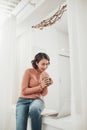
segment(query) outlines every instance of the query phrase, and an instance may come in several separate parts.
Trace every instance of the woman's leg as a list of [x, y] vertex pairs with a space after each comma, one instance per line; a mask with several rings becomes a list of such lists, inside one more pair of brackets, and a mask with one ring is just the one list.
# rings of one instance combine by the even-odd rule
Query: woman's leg
[[16, 106], [16, 130], [27, 130], [27, 122], [28, 118], [29, 106], [30, 105], [26, 104], [26, 100], [24, 99], [19, 98]]
[[34, 130], [41, 130], [42, 124], [42, 120], [41, 111], [42, 111], [44, 107], [44, 103], [43, 100], [39, 99], [35, 99], [30, 105], [29, 112], [31, 120], [31, 129]]

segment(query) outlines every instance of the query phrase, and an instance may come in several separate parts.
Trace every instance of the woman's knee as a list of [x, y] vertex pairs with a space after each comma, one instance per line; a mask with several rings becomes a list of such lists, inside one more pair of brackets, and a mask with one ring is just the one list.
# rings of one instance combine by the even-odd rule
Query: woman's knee
[[39, 107], [33, 106], [35, 107], [31, 107], [29, 111], [30, 116], [32, 116], [37, 117], [41, 115], [41, 111]]
[[34, 114], [34, 118], [36, 116], [40, 116], [41, 114], [42, 109], [43, 111], [44, 106], [44, 102], [42, 100], [38, 99], [36, 99], [36, 101], [35, 99], [33, 103], [32, 101], [32, 105], [31, 103], [29, 110], [30, 116], [33, 116]]

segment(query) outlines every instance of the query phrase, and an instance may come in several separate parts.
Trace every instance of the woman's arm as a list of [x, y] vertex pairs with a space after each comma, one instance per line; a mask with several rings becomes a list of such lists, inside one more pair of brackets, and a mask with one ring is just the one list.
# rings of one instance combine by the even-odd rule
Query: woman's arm
[[46, 87], [42, 90], [41, 95], [43, 96], [47, 95], [48, 91], [48, 87]]

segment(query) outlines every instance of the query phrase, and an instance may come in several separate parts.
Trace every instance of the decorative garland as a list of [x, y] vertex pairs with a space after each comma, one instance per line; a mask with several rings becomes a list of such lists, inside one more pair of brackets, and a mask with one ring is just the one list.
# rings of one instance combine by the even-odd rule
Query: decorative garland
[[66, 10], [67, 5], [63, 5], [65, 6], [59, 7], [59, 9], [54, 15], [49, 18], [45, 20], [44, 20], [38, 24], [37, 25], [33, 25], [32, 28], [40, 29], [44, 29], [42, 28], [53, 25], [54, 23], [60, 19], [61, 19], [61, 18], [63, 14]]

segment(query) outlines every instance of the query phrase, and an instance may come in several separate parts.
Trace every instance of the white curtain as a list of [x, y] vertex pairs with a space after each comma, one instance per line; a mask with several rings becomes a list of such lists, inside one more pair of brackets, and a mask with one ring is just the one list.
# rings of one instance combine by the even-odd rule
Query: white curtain
[[12, 16], [8, 18], [4, 21], [3, 25], [0, 26], [0, 130], [10, 130], [11, 120], [10, 121], [11, 113], [11, 105], [15, 102], [14, 98], [15, 100], [15, 95], [16, 89], [15, 91], [16, 81], [17, 83], [16, 78], [17, 78], [16, 71], [16, 20], [14, 16]]
[[68, 0], [68, 17], [69, 33], [70, 51], [71, 60], [70, 64], [71, 62], [71, 103], [72, 101], [71, 105], [72, 109], [71, 111], [72, 119], [72, 129], [70, 130], [87, 130], [87, 13], [86, 15], [87, 9], [87, 0], [76, 0], [70, 1]]

